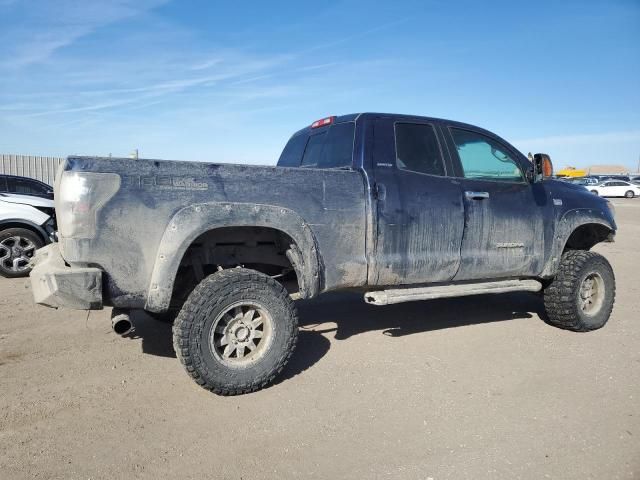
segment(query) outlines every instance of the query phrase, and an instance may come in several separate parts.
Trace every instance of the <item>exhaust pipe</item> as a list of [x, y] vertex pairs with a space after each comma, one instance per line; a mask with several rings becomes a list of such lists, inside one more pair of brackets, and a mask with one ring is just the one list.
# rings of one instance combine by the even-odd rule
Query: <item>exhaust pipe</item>
[[112, 328], [115, 333], [119, 335], [124, 336], [130, 333], [135, 329], [132, 322], [128, 311], [115, 308], [112, 311], [112, 315], [111, 320], [112, 324]]

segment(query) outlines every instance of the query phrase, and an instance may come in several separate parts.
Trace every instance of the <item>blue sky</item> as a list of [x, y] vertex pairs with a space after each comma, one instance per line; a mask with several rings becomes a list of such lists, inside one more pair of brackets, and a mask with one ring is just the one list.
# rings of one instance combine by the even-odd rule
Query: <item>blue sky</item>
[[505, 137], [524, 152], [549, 152], [557, 166], [617, 163], [636, 168], [640, 154], [640, 0], [503, 2], [392, 1], [234, 2], [167, 0], [0, 0], [0, 152], [48, 155], [86, 154], [126, 156], [136, 147], [143, 157], [272, 164], [292, 132], [326, 115], [366, 111], [398, 112], [450, 118], [480, 125]]

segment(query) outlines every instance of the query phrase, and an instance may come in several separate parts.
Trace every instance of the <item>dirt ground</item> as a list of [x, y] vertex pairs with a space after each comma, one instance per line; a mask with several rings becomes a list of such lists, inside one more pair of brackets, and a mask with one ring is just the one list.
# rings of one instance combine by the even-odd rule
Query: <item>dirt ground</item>
[[640, 479], [640, 213], [640, 200], [615, 200], [620, 230], [616, 242], [596, 247], [613, 263], [618, 287], [616, 306], [607, 327], [585, 335], [558, 330], [540, 320], [542, 305], [536, 294], [515, 294], [422, 302], [384, 307], [366, 306], [357, 295], [332, 295], [299, 304], [302, 327], [298, 349], [278, 384], [254, 394], [228, 398], [218, 397], [198, 387], [182, 370], [171, 347], [170, 326], [140, 315], [136, 317], [137, 331], [130, 339], [111, 333], [108, 310], [90, 313], [47, 309], [33, 305], [27, 280], [0, 279], [0, 478], [86, 479], [177, 478], [246, 479], [250, 478], [387, 479]]

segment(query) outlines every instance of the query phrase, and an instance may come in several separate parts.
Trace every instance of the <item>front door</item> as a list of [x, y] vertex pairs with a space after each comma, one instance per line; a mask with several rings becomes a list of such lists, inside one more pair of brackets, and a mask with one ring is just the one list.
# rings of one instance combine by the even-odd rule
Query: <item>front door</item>
[[375, 254], [371, 260], [369, 272], [369, 285], [382, 285], [414, 284], [447, 281], [453, 278], [459, 267], [464, 215], [459, 182], [455, 178], [447, 177], [449, 173], [443, 159], [442, 149], [433, 124], [414, 122], [395, 122], [391, 119], [381, 118], [376, 121], [374, 128], [374, 150], [373, 163], [375, 178], [375, 192], [377, 207], [377, 224]]
[[461, 186], [465, 208], [465, 226], [461, 249], [461, 262], [454, 280], [494, 279], [537, 275], [542, 271], [544, 261], [545, 217], [552, 218], [552, 209], [542, 183], [533, 184], [525, 179], [524, 166], [515, 158], [516, 154], [511, 149], [494, 138], [472, 130], [450, 127], [444, 133], [449, 135], [453, 145], [453, 155], [457, 156], [462, 168]]

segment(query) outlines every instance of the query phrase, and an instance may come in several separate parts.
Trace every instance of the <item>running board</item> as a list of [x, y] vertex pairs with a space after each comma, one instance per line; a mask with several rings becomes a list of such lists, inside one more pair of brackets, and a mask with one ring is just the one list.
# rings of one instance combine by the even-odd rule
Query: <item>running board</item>
[[386, 305], [407, 302], [451, 297], [466, 296], [484, 294], [492, 294], [519, 291], [539, 292], [542, 287], [541, 283], [535, 280], [508, 280], [492, 282], [459, 284], [426, 287], [395, 289], [375, 291], [365, 293], [364, 298], [366, 303], [377, 305]]

